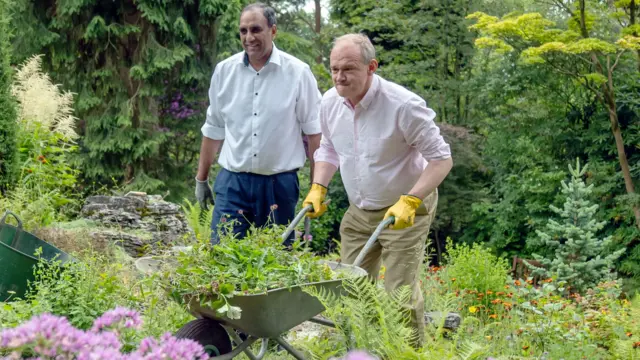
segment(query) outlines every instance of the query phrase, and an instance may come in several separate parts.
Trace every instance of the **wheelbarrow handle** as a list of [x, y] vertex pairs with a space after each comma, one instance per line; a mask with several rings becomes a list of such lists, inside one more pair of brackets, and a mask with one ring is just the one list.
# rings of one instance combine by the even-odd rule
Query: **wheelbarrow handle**
[[9, 215], [13, 216], [16, 220], [18, 224], [18, 226], [17, 226], [19, 230], [22, 230], [22, 223], [18, 216], [14, 213], [8, 210], [7, 210], [0, 220], [0, 226], [4, 225], [6, 223], [6, 219], [8, 215]]
[[[291, 233], [302, 219], [308, 211], [314, 210], [312, 205], [308, 205], [302, 209], [301, 210], [296, 216], [287, 228], [286, 230], [281, 237], [282, 241], [286, 240]], [[325, 205], [327, 205], [332, 201], [329, 199], [324, 202]]]
[[361, 264], [364, 258], [374, 244], [380, 234], [384, 228], [395, 222], [395, 218], [393, 215], [382, 221], [368, 240], [352, 265], [359, 267]]

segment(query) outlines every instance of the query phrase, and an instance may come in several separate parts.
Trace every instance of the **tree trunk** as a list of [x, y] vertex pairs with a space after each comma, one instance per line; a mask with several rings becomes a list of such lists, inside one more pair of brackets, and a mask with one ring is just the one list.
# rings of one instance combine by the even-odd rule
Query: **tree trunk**
[[316, 39], [316, 43], [318, 54], [316, 58], [316, 63], [320, 64], [323, 62], [322, 51], [322, 46], [320, 38], [321, 26], [321, 5], [320, 0], [314, 0], [315, 6], [315, 27]]
[[[615, 140], [619, 161], [625, 184], [626, 190], [628, 194], [635, 194], [634, 184], [632, 179], [624, 146], [624, 142], [619, 125], [617, 113], [617, 106], [615, 102], [615, 96], [613, 91], [611, 71], [609, 74], [609, 79], [608, 83], [603, 85], [604, 98], [607, 106], [612, 130]], [[640, 230], [640, 208], [634, 205], [633, 209], [637, 226]]]
[[[630, 19], [629, 26], [632, 26], [636, 24], [636, 17], [637, 5], [635, 1], [636, 0], [631, 0], [629, 7], [630, 15]], [[637, 62], [638, 72], [640, 72], [640, 50], [637, 50]], [[634, 32], [633, 35], [635, 36], [639, 36], [638, 32]]]

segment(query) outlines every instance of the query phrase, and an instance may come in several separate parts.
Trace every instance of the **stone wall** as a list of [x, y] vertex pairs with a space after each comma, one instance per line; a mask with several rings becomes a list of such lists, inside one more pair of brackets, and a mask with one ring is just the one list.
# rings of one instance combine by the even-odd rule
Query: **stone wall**
[[90, 236], [99, 241], [113, 242], [123, 247], [128, 254], [134, 257], [138, 257], [154, 252], [159, 249], [187, 243], [195, 240], [193, 233], [187, 222], [180, 206], [176, 204], [164, 201], [160, 195], [148, 195], [144, 193], [130, 193], [124, 196], [92, 196], [87, 198], [81, 212], [81, 216], [98, 224], [98, 227], [90, 232]]

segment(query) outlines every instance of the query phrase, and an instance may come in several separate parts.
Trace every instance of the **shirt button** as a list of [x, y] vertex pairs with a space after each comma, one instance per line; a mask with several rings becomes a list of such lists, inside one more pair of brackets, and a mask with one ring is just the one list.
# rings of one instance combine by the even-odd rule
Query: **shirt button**
[[254, 133], [254, 136], [256, 136], [258, 135]]
[[257, 113], [254, 113], [254, 116], [257, 116]]
[[255, 94], [256, 95], [258, 95], [257, 91]]
[[258, 154], [254, 154], [254, 157], [258, 156], [256, 155]]
[[259, 73], [255, 74], [258, 76], [259, 76]]

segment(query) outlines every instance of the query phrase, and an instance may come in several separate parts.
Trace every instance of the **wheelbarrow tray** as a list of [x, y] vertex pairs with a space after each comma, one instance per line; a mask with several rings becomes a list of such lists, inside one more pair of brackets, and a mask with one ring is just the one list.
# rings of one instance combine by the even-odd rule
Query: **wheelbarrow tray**
[[0, 301], [7, 301], [16, 298], [22, 298], [27, 292], [29, 283], [35, 280], [34, 268], [39, 261], [35, 254], [40, 247], [42, 251], [39, 256], [44, 260], [49, 262], [54, 261], [59, 261], [63, 264], [73, 260], [70, 255], [30, 233], [19, 228], [5, 223], [0, 223]]
[[[210, 318], [252, 336], [260, 338], [275, 338], [319, 314], [326, 310], [318, 299], [305, 291], [306, 288], [312, 288], [316, 291], [321, 291], [331, 293], [340, 296], [347, 295], [342, 287], [343, 279], [337, 279], [313, 283], [309, 283], [286, 288], [281, 288], [270, 290], [265, 293], [246, 295], [235, 295], [228, 299], [229, 305], [239, 307], [241, 311], [240, 319], [231, 319], [207, 306], [203, 306], [201, 300], [206, 302], [219, 300], [217, 296], [202, 297], [189, 295], [185, 296], [185, 301], [194, 316]], [[325, 262], [334, 269], [340, 267], [351, 270], [353, 275], [367, 275], [362, 269], [332, 262]]]
[[[342, 286], [344, 279], [334, 279], [325, 281], [309, 283], [269, 290], [265, 293], [253, 294], [236, 294], [227, 299], [230, 306], [238, 306], [241, 310], [240, 319], [232, 319], [210, 307], [202, 304], [213, 303], [220, 298], [216, 295], [193, 295], [189, 294], [181, 296], [183, 303], [195, 317], [212, 319], [222, 324], [258, 338], [275, 338], [326, 310], [318, 299], [305, 291], [309, 286], [317, 291], [321, 291], [343, 297], [347, 293]], [[366, 271], [359, 267], [331, 261], [320, 260], [321, 263], [329, 265], [334, 272], [346, 272], [349, 277], [358, 277], [367, 275]], [[154, 262], [160, 260], [150, 257], [138, 259], [136, 266], [146, 272], [155, 267]], [[171, 293], [171, 288], [165, 290]], [[171, 296], [177, 301], [176, 296]]]

